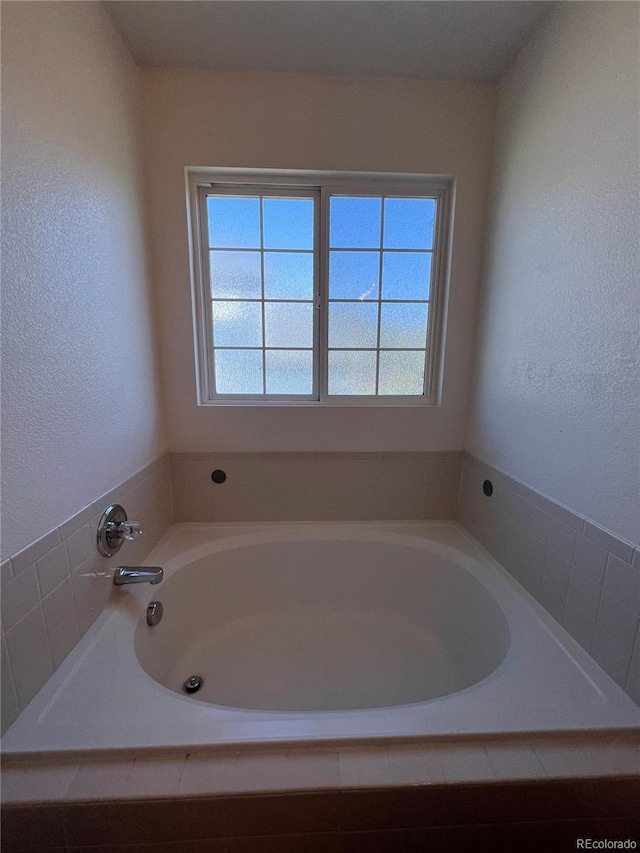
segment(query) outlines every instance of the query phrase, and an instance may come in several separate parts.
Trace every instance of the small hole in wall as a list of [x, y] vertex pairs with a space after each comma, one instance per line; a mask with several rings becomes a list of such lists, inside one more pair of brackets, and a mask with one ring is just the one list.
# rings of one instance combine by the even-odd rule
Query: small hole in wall
[[493, 486], [491, 481], [487, 479], [488, 480], [484, 480], [483, 485], [483, 491], [486, 496], [489, 497], [492, 495], [493, 491]]
[[217, 469], [212, 472], [211, 477], [212, 481], [217, 484], [224, 483], [227, 477], [226, 473], [222, 469]]

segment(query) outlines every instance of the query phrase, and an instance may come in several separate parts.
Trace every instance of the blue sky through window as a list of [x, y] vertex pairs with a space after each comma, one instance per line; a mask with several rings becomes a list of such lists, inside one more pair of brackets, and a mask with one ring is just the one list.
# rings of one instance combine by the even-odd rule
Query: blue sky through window
[[[222, 394], [311, 394], [313, 389], [314, 300], [315, 199], [311, 197], [265, 195], [215, 195], [207, 197], [209, 258], [216, 390]], [[422, 394], [427, 340], [427, 328], [436, 204], [433, 198], [334, 195], [329, 202], [328, 337], [328, 394]], [[400, 352], [383, 354], [389, 348]]]

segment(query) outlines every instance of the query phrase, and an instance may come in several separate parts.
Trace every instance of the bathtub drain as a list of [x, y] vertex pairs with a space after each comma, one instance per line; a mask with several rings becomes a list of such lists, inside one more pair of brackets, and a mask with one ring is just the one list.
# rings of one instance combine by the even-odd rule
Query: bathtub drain
[[201, 687], [203, 683], [203, 678], [195, 675], [190, 677], [185, 681], [183, 685], [183, 689], [187, 694], [191, 694], [197, 692]]

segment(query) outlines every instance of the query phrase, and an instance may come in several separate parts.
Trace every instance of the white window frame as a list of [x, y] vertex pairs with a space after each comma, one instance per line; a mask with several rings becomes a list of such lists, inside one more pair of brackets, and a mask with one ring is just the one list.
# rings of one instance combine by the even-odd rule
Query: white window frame
[[[436, 406], [440, 404], [442, 389], [444, 326], [448, 288], [453, 210], [454, 178], [447, 176], [264, 170], [206, 169], [186, 169], [186, 182], [197, 394], [197, 404], [203, 406]], [[270, 194], [315, 195], [319, 202], [315, 205], [314, 298], [314, 345], [313, 350], [314, 386], [312, 395], [223, 395], [214, 393], [211, 302], [205, 218], [206, 197], [212, 189], [233, 194], [255, 193], [266, 189]], [[428, 321], [424, 395], [331, 395], [327, 394], [328, 336], [328, 237], [329, 199], [333, 194], [370, 196], [433, 197], [437, 202], [433, 247]]]

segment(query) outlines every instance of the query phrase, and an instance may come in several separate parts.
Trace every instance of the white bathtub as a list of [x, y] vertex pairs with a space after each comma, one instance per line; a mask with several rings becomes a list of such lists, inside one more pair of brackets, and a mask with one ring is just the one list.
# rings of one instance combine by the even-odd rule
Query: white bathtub
[[[164, 583], [114, 588], [113, 602], [2, 739], [5, 753], [226, 745], [272, 741], [328, 741], [636, 728], [640, 726], [640, 710], [554, 620], [457, 524], [437, 522], [372, 523], [182, 524], [173, 527], [144, 562], [165, 567]], [[159, 625], [148, 627], [145, 616], [151, 600], [162, 601], [165, 615]], [[203, 677], [203, 687], [191, 697], [182, 692], [183, 682], [193, 674]]]

